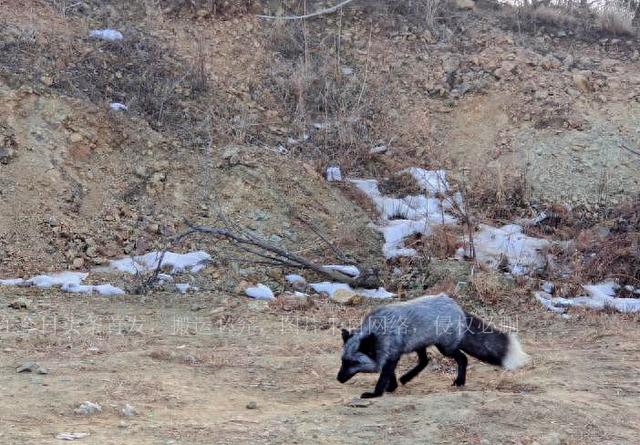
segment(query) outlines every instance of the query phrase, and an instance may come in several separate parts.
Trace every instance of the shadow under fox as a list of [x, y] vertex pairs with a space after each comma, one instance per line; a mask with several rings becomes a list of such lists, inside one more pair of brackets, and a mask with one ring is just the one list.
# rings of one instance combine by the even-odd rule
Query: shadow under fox
[[401, 384], [406, 384], [422, 371], [428, 363], [427, 347], [434, 345], [443, 355], [454, 358], [458, 367], [458, 374], [452, 385], [461, 386], [465, 385], [467, 361], [466, 353], [484, 362], [511, 370], [523, 366], [530, 357], [523, 352], [515, 334], [500, 332], [473, 315], [467, 313], [452, 299], [443, 294], [435, 296], [425, 296], [410, 301], [382, 306], [374, 310], [366, 316], [360, 328], [353, 331], [342, 330], [343, 345], [342, 365], [337, 376], [339, 382], [344, 383], [360, 372], [381, 374], [373, 392], [365, 392], [360, 396], [364, 398], [380, 397], [385, 391], [394, 392], [398, 385], [395, 370], [401, 355], [416, 351], [419, 363], [399, 378]]

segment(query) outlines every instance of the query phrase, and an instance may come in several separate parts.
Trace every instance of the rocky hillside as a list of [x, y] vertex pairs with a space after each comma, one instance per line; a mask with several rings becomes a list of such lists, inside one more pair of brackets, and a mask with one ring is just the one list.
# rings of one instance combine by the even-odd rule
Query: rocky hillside
[[[275, 21], [256, 18], [255, 13], [276, 11], [267, 4], [233, 2], [217, 7], [209, 2], [67, 2], [32, 0], [26, 3], [3, 2], [0, 24], [0, 271], [26, 274], [44, 269], [83, 268], [123, 255], [146, 252], [182, 230], [184, 218], [214, 225], [221, 209], [236, 223], [278, 243], [321, 257], [327, 249], [316, 239], [318, 229], [338, 245], [371, 264], [379, 257], [379, 237], [365, 224], [372, 214], [355, 203], [352, 187], [324, 182], [325, 167], [338, 164], [346, 176], [383, 178], [411, 165], [450, 169], [454, 182], [466, 185], [470, 201], [482, 212], [485, 206], [502, 206], [521, 214], [553, 204], [567, 204], [593, 217], [639, 193], [640, 64], [635, 36], [609, 34], [600, 29], [570, 32], [509, 7], [488, 2], [441, 4], [441, 18], [432, 26], [425, 22], [425, 1], [396, 5], [353, 3], [339, 12], [310, 21]], [[107, 40], [89, 34], [105, 27], [117, 30], [123, 39]], [[286, 3], [282, 12], [300, 12], [297, 3]]]

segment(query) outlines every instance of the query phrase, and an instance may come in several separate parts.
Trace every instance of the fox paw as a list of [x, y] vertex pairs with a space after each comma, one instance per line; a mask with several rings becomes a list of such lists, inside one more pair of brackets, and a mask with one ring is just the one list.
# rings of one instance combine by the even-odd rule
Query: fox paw
[[461, 387], [465, 385], [465, 380], [455, 379], [452, 384], [452, 386]]
[[360, 397], [364, 399], [380, 397], [383, 394], [377, 394], [373, 392], [366, 392], [362, 394], [361, 395]]
[[393, 382], [388, 385], [386, 391], [391, 393], [395, 391], [398, 387], [398, 386], [397, 382]]

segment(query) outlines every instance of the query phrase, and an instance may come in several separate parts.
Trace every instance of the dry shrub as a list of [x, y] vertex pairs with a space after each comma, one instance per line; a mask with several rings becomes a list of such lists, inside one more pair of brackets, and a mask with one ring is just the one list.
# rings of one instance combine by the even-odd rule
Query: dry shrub
[[222, 16], [231, 16], [240, 14], [244, 14], [257, 11], [260, 4], [257, 0], [160, 0], [159, 4], [164, 12], [170, 14], [181, 14], [196, 15], [203, 18]]
[[462, 230], [459, 226], [441, 225], [433, 227], [433, 233], [429, 236], [426, 237], [426, 248], [428, 253], [433, 257], [442, 259], [454, 257], [457, 249], [458, 249]]
[[482, 217], [494, 220], [511, 220], [527, 209], [529, 205], [526, 172], [513, 170], [506, 173], [500, 168], [493, 170], [485, 167], [469, 173], [466, 198], [470, 207], [481, 213]]
[[633, 23], [634, 13], [624, 6], [613, 3], [606, 3], [601, 9], [597, 10], [597, 22], [602, 31], [617, 35], [634, 35], [634, 30]]
[[484, 303], [488, 305], [496, 305], [502, 302], [504, 302], [510, 293], [511, 289], [503, 276], [495, 272], [480, 272], [473, 275], [470, 282], [472, 290], [476, 297]]
[[423, 192], [416, 180], [411, 174], [404, 172], [403, 173], [395, 174], [389, 178], [379, 183], [379, 190], [385, 195], [401, 198], [412, 195], [421, 195]]
[[579, 236], [577, 244], [578, 252], [576, 274], [582, 282], [598, 282], [608, 279], [616, 279], [622, 284], [629, 284], [640, 287], [640, 232], [614, 234], [603, 239], [590, 231], [585, 231]]
[[531, 18], [542, 24], [557, 26], [570, 26], [572, 27], [578, 24], [578, 18], [574, 16], [570, 10], [555, 6], [539, 6], [531, 11], [530, 14]]

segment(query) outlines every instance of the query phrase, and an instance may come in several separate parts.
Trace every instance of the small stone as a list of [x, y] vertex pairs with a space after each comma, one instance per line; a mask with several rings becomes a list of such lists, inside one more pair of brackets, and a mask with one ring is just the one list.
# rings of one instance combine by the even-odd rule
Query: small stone
[[246, 408], [251, 410], [259, 408], [258, 407], [257, 402], [253, 401], [249, 401], [251, 402], [247, 403]]
[[33, 372], [37, 372], [37, 371], [40, 367], [40, 365], [35, 362], [33, 362], [29, 361], [24, 363], [16, 369], [17, 373]]
[[91, 258], [94, 258], [98, 256], [98, 251], [97, 247], [92, 245], [93, 246], [89, 246], [86, 251], [87, 256]]
[[136, 415], [137, 413], [134, 407], [127, 403], [120, 410], [120, 414], [124, 417], [132, 417]]
[[370, 406], [373, 404], [373, 400], [367, 399], [355, 398], [350, 401], [346, 403], [346, 406], [356, 408], [365, 408]]
[[379, 145], [374, 147], [369, 150], [369, 154], [374, 156], [383, 154], [387, 153], [389, 149], [387, 145]]
[[0, 147], [0, 163], [4, 164], [8, 164], [11, 159], [15, 156], [15, 150], [14, 150], [10, 147], [3, 147], [5, 148]]
[[78, 415], [92, 415], [98, 413], [102, 411], [102, 407], [98, 404], [90, 401], [86, 401], [79, 406], [79, 407], [74, 410], [74, 413]]
[[553, 294], [555, 290], [555, 284], [552, 282], [548, 281], [544, 281], [541, 286], [544, 292], [548, 294]]
[[541, 62], [541, 66], [546, 70], [550, 70], [559, 68], [562, 65], [560, 61], [554, 56], [550, 54], [546, 56], [545, 56]]
[[347, 305], [357, 305], [362, 303], [364, 299], [361, 295], [359, 295], [351, 290], [345, 289], [338, 289], [331, 295], [329, 299], [333, 302], [338, 304]]
[[339, 166], [328, 166], [326, 172], [326, 180], [329, 182], [338, 182], [342, 181], [342, 174]]
[[62, 432], [64, 433], [60, 433], [56, 434], [55, 438], [61, 440], [67, 441], [71, 441], [84, 438], [89, 436], [90, 434], [89, 433], [79, 432]]
[[72, 267], [75, 269], [79, 269], [83, 267], [85, 262], [83, 258], [79, 257], [77, 257], [73, 259], [72, 263]]
[[135, 167], [134, 174], [140, 178], [144, 178], [148, 176], [148, 172], [146, 167], [142, 165], [139, 165]]
[[17, 310], [25, 310], [29, 308], [29, 301], [23, 298], [20, 298], [9, 303], [7, 307]]
[[475, 2], [472, 0], [456, 0], [455, 5], [456, 3], [456, 8], [460, 10], [471, 10], [475, 9]]
[[288, 311], [301, 310], [309, 308], [313, 306], [313, 302], [308, 295], [301, 292], [285, 292], [278, 297], [278, 302], [280, 303], [283, 310]]
[[593, 86], [589, 78], [586, 74], [582, 73], [574, 73], [572, 77], [573, 77], [573, 81], [579, 91], [583, 93], [587, 93], [593, 91]]

